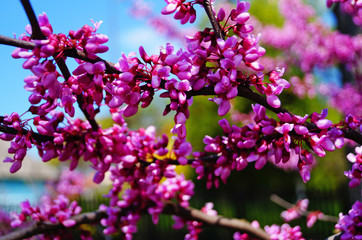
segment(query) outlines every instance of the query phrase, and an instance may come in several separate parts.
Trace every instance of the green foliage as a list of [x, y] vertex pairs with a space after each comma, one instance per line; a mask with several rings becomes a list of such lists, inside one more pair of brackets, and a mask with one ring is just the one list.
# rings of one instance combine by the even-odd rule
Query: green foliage
[[249, 11], [250, 15], [255, 17], [262, 23], [266, 24], [270, 24], [281, 27], [284, 23], [284, 19], [280, 13], [278, 7], [278, 1], [276, 0], [252, 0], [251, 3], [251, 7]]
[[204, 146], [203, 139], [205, 135], [214, 136], [223, 134], [222, 129], [217, 122], [224, 117], [219, 117], [217, 113], [218, 107], [215, 103], [207, 100], [210, 97], [206, 96], [199, 96], [193, 98], [193, 103], [190, 109], [190, 117], [186, 123], [188, 141], [192, 144], [194, 151], [203, 151]]

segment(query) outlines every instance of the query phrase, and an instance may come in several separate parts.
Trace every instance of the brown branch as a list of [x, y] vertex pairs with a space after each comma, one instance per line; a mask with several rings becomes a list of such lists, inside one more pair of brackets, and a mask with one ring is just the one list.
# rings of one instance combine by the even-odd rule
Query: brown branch
[[[52, 136], [44, 135], [34, 132], [32, 132], [32, 138], [38, 142], [44, 142], [53, 141], [54, 139], [54, 137]], [[0, 125], [0, 132], [1, 132], [9, 134], [15, 135], [19, 133], [19, 131], [12, 127], [5, 126], [1, 124]], [[20, 132], [25, 135], [28, 133], [29, 133], [29, 131], [25, 129], [21, 129], [21, 131]]]
[[[286, 209], [288, 209], [293, 207], [296, 206], [289, 202], [274, 194], [270, 196], [270, 200], [277, 204], [278, 205]], [[323, 217], [319, 218], [318, 219], [322, 221], [330, 222], [334, 222], [334, 223], [338, 222], [338, 218], [334, 216], [326, 215], [323, 214]], [[299, 212], [302, 216], [307, 217], [311, 212], [312, 211], [304, 210], [306, 211], [301, 211]]]
[[[115, 64], [111, 62], [105, 60], [99, 57], [95, 59], [91, 59], [87, 57], [85, 53], [83, 51], [76, 49], [70, 48], [68, 49], [63, 50], [63, 54], [68, 57], [76, 58], [77, 59], [92, 63], [95, 63], [101, 61], [105, 63], [106, 69], [106, 73], [114, 74], [118, 74], [123, 73], [114, 67]], [[0, 44], [17, 47], [25, 49], [33, 50], [36, 46], [36, 44], [32, 42], [22, 40], [9, 37], [0, 34]], [[59, 55], [60, 52], [55, 53]]]
[[342, 233], [340, 233], [330, 236], [324, 240], [340, 240], [342, 235]]
[[[246, 98], [251, 100], [258, 104], [262, 105], [275, 113], [287, 112], [292, 115], [289, 111], [281, 107], [277, 108], [274, 108], [268, 104], [266, 98], [261, 95], [258, 94], [253, 91], [248, 87], [243, 85], [238, 85], [238, 96]], [[216, 94], [213, 87], [204, 87], [203, 89], [196, 91], [192, 90], [186, 93], [188, 97], [194, 96], [205, 95], [216, 95]]]
[[270, 239], [269, 235], [263, 230], [259, 228], [255, 228], [251, 226], [251, 225], [248, 221], [239, 219], [232, 218], [228, 218], [221, 216], [212, 216], [205, 213], [199, 210], [190, 207], [186, 208], [181, 207], [180, 205], [172, 202], [167, 202], [162, 213], [176, 215], [181, 217], [187, 220], [195, 220], [211, 226], [221, 227], [232, 230], [250, 234], [250, 235], [259, 239]]
[[[0, 237], [0, 240], [19, 240], [32, 237], [36, 235], [41, 234], [47, 233], [55, 231], [65, 230], [68, 229], [60, 223], [42, 222], [43, 223], [35, 222], [29, 226], [19, 229]], [[103, 218], [107, 218], [107, 213], [100, 211], [91, 212], [82, 214], [72, 217], [76, 222], [76, 224], [72, 228], [76, 227], [82, 224], [90, 224], [97, 223]]]
[[29, 0], [21, 0], [21, 2], [28, 18], [32, 29], [32, 33], [31, 38], [34, 39], [46, 39], [46, 38], [41, 31], [39, 24]]
[[35, 43], [26, 41], [13, 38], [2, 35], [0, 35], [0, 44], [11, 46], [18, 47], [25, 49], [29, 49], [31, 50], [35, 48], [36, 46], [36, 44]]
[[362, 135], [356, 131], [352, 129], [346, 128], [348, 129], [342, 129], [342, 130], [344, 134], [344, 138], [346, 138], [352, 140], [357, 143], [361, 145], [362, 145]]
[[[274, 108], [268, 104], [266, 98], [263, 96], [251, 90], [248, 86], [240, 85], [238, 87], [238, 96], [246, 98], [255, 102], [263, 106], [268, 109], [277, 114], [280, 113], [288, 113], [292, 116], [295, 115], [283, 107], [275, 108]], [[362, 145], [362, 135], [356, 131], [352, 129], [348, 128], [344, 129], [342, 129], [345, 138], [352, 140], [357, 143]], [[186, 93], [189, 98], [193, 96], [206, 95], [216, 95], [213, 87], [204, 87], [203, 89], [196, 91], [192, 90]], [[317, 127], [312, 123], [307, 123], [305, 124], [308, 129], [317, 129]]]
[[224, 33], [222, 31], [219, 22], [216, 20], [214, 11], [213, 11], [211, 2], [209, 1], [211, 0], [205, 0], [202, 4], [213, 28], [215, 32], [216, 37], [220, 39], [225, 39]]
[[64, 52], [64, 55], [70, 57], [85, 61], [87, 62], [94, 63], [101, 61], [105, 63], [106, 68], [105, 72], [107, 73], [114, 74], [118, 74], [123, 73], [116, 68], [115, 69], [115, 64], [111, 62], [105, 60], [99, 57], [95, 58], [97, 59], [92, 59], [88, 58], [84, 52], [77, 49], [66, 49], [62, 52]]
[[[162, 214], [176, 215], [186, 220], [195, 220], [211, 226], [220, 227], [249, 234], [254, 237], [265, 240], [270, 239], [269, 235], [264, 230], [252, 227], [250, 223], [245, 220], [228, 218], [221, 216], [211, 216], [199, 210], [190, 207], [184, 208], [178, 204], [170, 201], [166, 201]], [[1, 237], [0, 240], [18, 240], [30, 237], [39, 234], [48, 233], [53, 231], [66, 230], [66, 228], [60, 223], [55, 224], [48, 222], [44, 222], [40, 223], [35, 223], [27, 227], [15, 231]], [[76, 222], [75, 227], [84, 224], [94, 224], [99, 223], [102, 218], [106, 218], [107, 216], [106, 212], [100, 211], [85, 213], [72, 217]]]

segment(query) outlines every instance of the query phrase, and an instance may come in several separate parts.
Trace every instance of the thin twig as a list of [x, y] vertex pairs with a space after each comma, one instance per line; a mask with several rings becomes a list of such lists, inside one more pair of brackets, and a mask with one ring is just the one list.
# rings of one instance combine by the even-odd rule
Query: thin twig
[[[289, 209], [295, 206], [291, 203], [274, 194], [270, 196], [270, 200], [277, 204], [278, 205], [286, 209]], [[326, 215], [322, 214], [324, 215], [317, 219], [328, 222], [334, 222], [334, 223], [338, 222], [338, 218], [334, 216]], [[302, 211], [298, 212], [303, 216], [306, 217], [313, 211], [304, 210], [306, 211]]]

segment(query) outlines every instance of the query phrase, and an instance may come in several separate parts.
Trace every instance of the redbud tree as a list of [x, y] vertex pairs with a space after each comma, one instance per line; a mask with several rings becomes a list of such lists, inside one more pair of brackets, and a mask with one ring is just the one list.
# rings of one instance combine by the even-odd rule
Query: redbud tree
[[[293, 7], [294, 11], [283, 11], [288, 28], [283, 30], [262, 26], [251, 19], [249, 2], [242, 1], [216, 9], [217, 1], [201, 0], [166, 0], [161, 14], [170, 15], [180, 24], [195, 23], [197, 8], [207, 16], [209, 26], [185, 37], [185, 48], [176, 49], [171, 42], [160, 48], [159, 54], [149, 55], [141, 45], [136, 53], [122, 54], [116, 64], [101, 58], [99, 54], [107, 52], [108, 37], [100, 32], [98, 22], [64, 33], [55, 33], [46, 12], [36, 16], [28, 0], [21, 0], [30, 24], [25, 28], [26, 32], [17, 39], [0, 35], [0, 43], [15, 47], [11, 57], [23, 60], [23, 68], [30, 71], [25, 80], [25, 90], [30, 92], [28, 109], [25, 115], [16, 113], [0, 116], [0, 139], [10, 142], [9, 157], [3, 161], [9, 163], [11, 174], [19, 170], [29, 149], [35, 148], [43, 162], [56, 161], [67, 163], [72, 172], [83, 161], [93, 170], [93, 181], [98, 184], [108, 177], [112, 185], [105, 197], [110, 201], [94, 212], [83, 212], [78, 203], [67, 196], [67, 182], [74, 182], [82, 177], [64, 176], [60, 183], [57, 196], [44, 196], [40, 205], [33, 206], [27, 201], [21, 202], [21, 212], [12, 214], [10, 222], [15, 231], [5, 234], [1, 239], [22, 239], [37, 235], [42, 239], [70, 239], [75, 228], [83, 239], [92, 239], [91, 232], [79, 225], [100, 223], [105, 234], [119, 234], [125, 239], [131, 239], [137, 231], [137, 224], [142, 215], [149, 214], [156, 225], [161, 214], [172, 214], [175, 229], [187, 228], [185, 239], [196, 239], [205, 225], [227, 228], [234, 232], [234, 239], [304, 239], [299, 227], [286, 224], [261, 227], [257, 221], [225, 218], [218, 214], [210, 201], [200, 210], [191, 207], [189, 201], [194, 193], [194, 183], [175, 170], [178, 165], [190, 166], [199, 179], [204, 179], [208, 188], [221, 188], [232, 172], [249, 168], [262, 169], [268, 162], [283, 168], [296, 169], [305, 183], [309, 181], [316, 159], [347, 144], [354, 144], [356, 150], [346, 156], [354, 165], [344, 174], [350, 179], [349, 186], [354, 187], [361, 185], [362, 159], [361, 111], [352, 111], [360, 108], [362, 40], [359, 35], [353, 37], [329, 30], [317, 22], [307, 21], [314, 13], [300, 1], [281, 1], [282, 7]], [[331, 100], [346, 116], [337, 123], [328, 119], [328, 109], [298, 115], [284, 108], [280, 97], [285, 89], [294, 89], [295, 94], [313, 94], [313, 85], [308, 79], [317, 63], [323, 67], [338, 63], [344, 63], [357, 81], [357, 85], [349, 85], [349, 95], [355, 94], [360, 101], [352, 101], [353, 109], [337, 100], [340, 89], [334, 92], [328, 91]], [[246, 124], [240, 121], [234, 123], [225, 118], [218, 122], [222, 135], [203, 137], [204, 151], [195, 151], [187, 138], [186, 122], [193, 117], [190, 111], [193, 99], [206, 95], [218, 107], [217, 116], [224, 116], [233, 110], [233, 104], [244, 99], [251, 101], [252, 116]], [[166, 99], [163, 115], [172, 115], [174, 120], [170, 138], [166, 133], [161, 134], [152, 126], [132, 130], [127, 127], [127, 118], [137, 114], [140, 108], [148, 108], [155, 98]], [[341, 214], [335, 228], [341, 232], [330, 239], [361, 239], [362, 202], [356, 201], [346, 215]], [[320, 211], [308, 211], [308, 199], [302, 199], [281, 214], [286, 221], [306, 214], [308, 226], [319, 220], [327, 218]], [[355, 24], [361, 25], [362, 1], [326, 1], [329, 7], [338, 4], [353, 17]], [[114, 125], [104, 129], [96, 119], [102, 107], [111, 114]], [[282, 78], [289, 66], [298, 66], [304, 73], [304, 81], [296, 77], [290, 80]], [[280, 61], [268, 59], [263, 43], [286, 53]], [[75, 118], [75, 108], [79, 108], [84, 115], [83, 119]], [[69, 59], [76, 59], [77, 65], [73, 70], [68, 67]]]

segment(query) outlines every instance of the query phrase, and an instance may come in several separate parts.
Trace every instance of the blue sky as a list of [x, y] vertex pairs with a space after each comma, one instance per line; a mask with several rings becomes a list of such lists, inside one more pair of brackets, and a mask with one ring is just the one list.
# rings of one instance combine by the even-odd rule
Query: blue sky
[[[133, 51], [138, 52], [138, 46], [143, 45], [147, 52], [157, 53], [160, 46], [164, 46], [168, 40], [159, 34], [155, 34], [155, 31], [142, 20], [132, 18], [129, 13], [130, 1], [122, 0], [107, 0], [103, 1], [89, 0], [64, 0], [60, 1], [38, 0], [32, 0], [31, 3], [37, 16], [41, 12], [46, 12], [53, 27], [54, 33], [63, 33], [67, 34], [70, 29], [76, 30], [86, 24], [92, 25], [90, 18], [97, 22], [102, 20], [103, 22], [97, 32], [109, 35], [109, 41], [106, 45], [110, 48], [109, 52], [102, 55], [103, 58], [116, 63], [123, 52], [127, 54]], [[27, 100], [29, 93], [23, 89], [23, 78], [30, 74], [30, 71], [24, 70], [21, 66], [24, 60], [20, 59], [12, 59], [11, 54], [15, 47], [0, 45], [0, 80], [1, 84], [0, 93], [0, 115], [9, 114], [14, 111], [21, 114], [27, 110], [29, 106]], [[28, 21], [20, 1], [7, 1], [0, 7], [0, 20], [2, 23], [0, 29], [0, 34], [11, 37], [20, 35], [25, 32], [24, 28], [28, 23]], [[155, 13], [159, 12], [166, 3], [162, 0], [149, 1], [153, 6]]]

